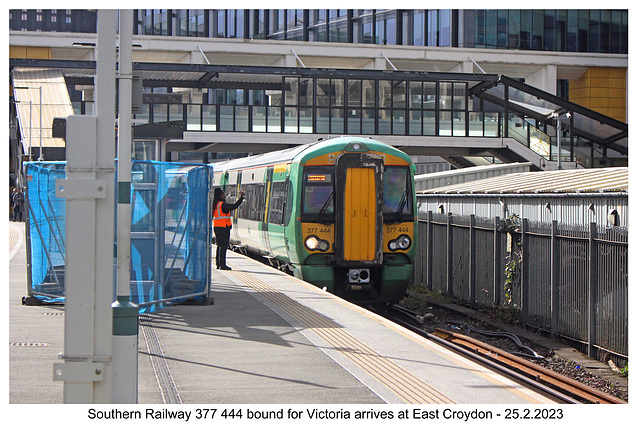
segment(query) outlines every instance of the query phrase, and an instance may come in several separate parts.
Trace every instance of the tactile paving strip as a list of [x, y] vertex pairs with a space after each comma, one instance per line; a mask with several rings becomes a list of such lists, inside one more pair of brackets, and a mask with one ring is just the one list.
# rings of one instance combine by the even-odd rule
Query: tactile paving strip
[[227, 275], [239, 283], [247, 285], [261, 294], [274, 304], [286, 312], [302, 324], [306, 328], [313, 331], [332, 347], [395, 393], [407, 403], [418, 404], [451, 404], [455, 402], [430, 386], [401, 367], [385, 358], [352, 336], [331, 320], [309, 308], [302, 305], [271, 287], [251, 274], [241, 271], [224, 271]]

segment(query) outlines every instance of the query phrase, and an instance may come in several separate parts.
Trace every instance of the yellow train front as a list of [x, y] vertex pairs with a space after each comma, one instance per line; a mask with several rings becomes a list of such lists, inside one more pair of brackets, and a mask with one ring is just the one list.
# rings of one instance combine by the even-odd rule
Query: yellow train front
[[221, 186], [231, 196], [244, 190], [248, 199], [235, 213], [231, 242], [243, 250], [266, 258], [286, 268], [296, 276], [351, 301], [362, 304], [379, 304], [398, 301], [403, 298], [413, 273], [417, 220], [414, 183], [415, 168], [408, 155], [376, 140], [354, 137], [340, 137], [289, 149], [214, 165], [214, 185]]

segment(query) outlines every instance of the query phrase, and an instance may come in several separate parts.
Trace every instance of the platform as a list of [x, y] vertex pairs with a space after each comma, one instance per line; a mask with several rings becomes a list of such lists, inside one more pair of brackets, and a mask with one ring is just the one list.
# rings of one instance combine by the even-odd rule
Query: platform
[[[181, 304], [140, 316], [139, 347], [138, 402], [142, 404], [240, 404], [371, 404], [400, 403], [427, 404], [546, 403], [551, 402], [521, 386], [469, 361], [366, 310], [258, 262], [230, 252], [227, 260], [233, 271], [213, 270], [211, 287], [214, 305]], [[52, 382], [53, 364], [64, 350], [64, 319], [62, 306], [23, 306], [20, 299], [26, 295], [26, 271], [23, 238], [15, 232], [24, 232], [22, 224], [10, 223], [10, 243], [19, 247], [10, 251], [10, 364], [9, 403], [62, 403], [62, 382]]]

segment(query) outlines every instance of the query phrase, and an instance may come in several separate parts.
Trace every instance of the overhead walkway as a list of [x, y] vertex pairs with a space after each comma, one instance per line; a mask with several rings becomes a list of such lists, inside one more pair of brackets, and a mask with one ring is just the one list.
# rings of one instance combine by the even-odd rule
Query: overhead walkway
[[[322, 138], [345, 134], [369, 135], [404, 150], [411, 155], [438, 155], [458, 168], [495, 162], [531, 162], [533, 169], [552, 169], [557, 167], [559, 156], [563, 167], [597, 167], [626, 165], [628, 153], [628, 128], [626, 124], [504, 76], [484, 74], [414, 72], [353, 69], [327, 69], [163, 63], [133, 63], [133, 71], [142, 79], [145, 89], [172, 87], [174, 91], [182, 89], [197, 89], [204, 93], [215, 88], [216, 99], [203, 97], [195, 103], [185, 103], [175, 94], [149, 94], [144, 97], [142, 110], [134, 117], [137, 124], [178, 123], [184, 131], [183, 137], [164, 140], [159, 153], [175, 151], [256, 153], [280, 149]], [[60, 70], [68, 84], [79, 88], [92, 86], [96, 63], [87, 61], [37, 60], [10, 59], [14, 75], [28, 66]]]

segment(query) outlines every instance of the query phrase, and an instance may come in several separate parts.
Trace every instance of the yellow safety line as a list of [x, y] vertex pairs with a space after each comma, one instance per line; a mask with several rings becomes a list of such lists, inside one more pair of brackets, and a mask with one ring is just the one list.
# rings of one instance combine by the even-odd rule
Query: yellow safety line
[[332, 347], [356, 365], [366, 371], [408, 403], [419, 404], [450, 404], [455, 402], [406, 370], [382, 356], [345, 331], [337, 324], [328, 318], [309, 308], [304, 306], [248, 273], [240, 271], [228, 271], [227, 273], [235, 278], [240, 282], [248, 285], [288, 313], [298, 321], [306, 328], [314, 332]]

